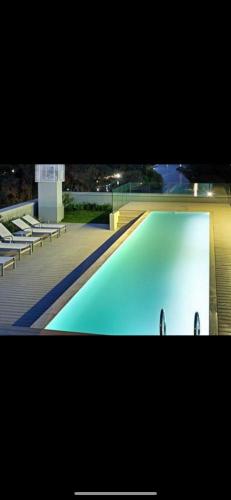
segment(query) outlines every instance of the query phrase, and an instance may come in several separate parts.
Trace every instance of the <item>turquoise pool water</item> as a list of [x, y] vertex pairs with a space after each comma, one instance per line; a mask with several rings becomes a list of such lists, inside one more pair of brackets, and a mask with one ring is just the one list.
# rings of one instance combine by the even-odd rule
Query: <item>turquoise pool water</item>
[[74, 332], [119, 335], [158, 335], [160, 311], [163, 307], [166, 313], [167, 335], [193, 335], [194, 312], [199, 311], [201, 326], [201, 334], [209, 335], [209, 248], [210, 244], [209, 225], [209, 213], [169, 212], [152, 212], [91, 278], [46, 327], [47, 329]]

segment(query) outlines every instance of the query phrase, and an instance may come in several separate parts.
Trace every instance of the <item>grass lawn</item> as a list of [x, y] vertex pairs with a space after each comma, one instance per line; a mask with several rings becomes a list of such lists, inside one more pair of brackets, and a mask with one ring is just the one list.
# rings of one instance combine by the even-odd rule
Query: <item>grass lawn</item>
[[105, 224], [109, 224], [109, 212], [102, 211], [84, 210], [79, 210], [67, 211], [66, 209], [64, 221], [62, 222], [73, 223], [94, 223]]

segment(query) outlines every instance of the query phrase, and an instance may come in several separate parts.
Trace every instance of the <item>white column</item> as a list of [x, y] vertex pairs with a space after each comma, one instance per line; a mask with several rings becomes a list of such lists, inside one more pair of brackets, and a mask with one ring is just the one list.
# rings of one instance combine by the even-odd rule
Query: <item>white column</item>
[[197, 197], [198, 195], [198, 183], [194, 183], [194, 197]]
[[50, 165], [36, 165], [35, 176], [35, 180], [38, 184], [38, 199], [39, 217], [41, 221], [48, 222], [59, 222], [63, 220], [64, 216], [64, 210], [62, 192], [62, 184], [65, 180], [65, 165], [54, 164], [54, 165], [48, 164]]

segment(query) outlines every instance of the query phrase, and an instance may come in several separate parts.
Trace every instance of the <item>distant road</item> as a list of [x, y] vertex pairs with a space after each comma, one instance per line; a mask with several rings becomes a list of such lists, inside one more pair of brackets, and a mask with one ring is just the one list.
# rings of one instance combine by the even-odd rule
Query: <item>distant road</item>
[[155, 165], [154, 167], [155, 171], [161, 175], [162, 176], [163, 182], [164, 190], [168, 190], [168, 188], [174, 184], [181, 185], [185, 187], [189, 186], [190, 182], [189, 181], [183, 174], [176, 169], [180, 166], [177, 164], [170, 164], [168, 165]]

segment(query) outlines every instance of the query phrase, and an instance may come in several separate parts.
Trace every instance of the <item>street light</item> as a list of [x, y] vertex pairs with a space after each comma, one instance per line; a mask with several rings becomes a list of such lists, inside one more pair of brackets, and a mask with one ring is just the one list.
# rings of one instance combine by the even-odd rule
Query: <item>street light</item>
[[212, 188], [212, 184], [209, 184], [209, 189], [207, 193], [207, 194], [208, 197], [212, 197], [214, 193], [213, 194]]

